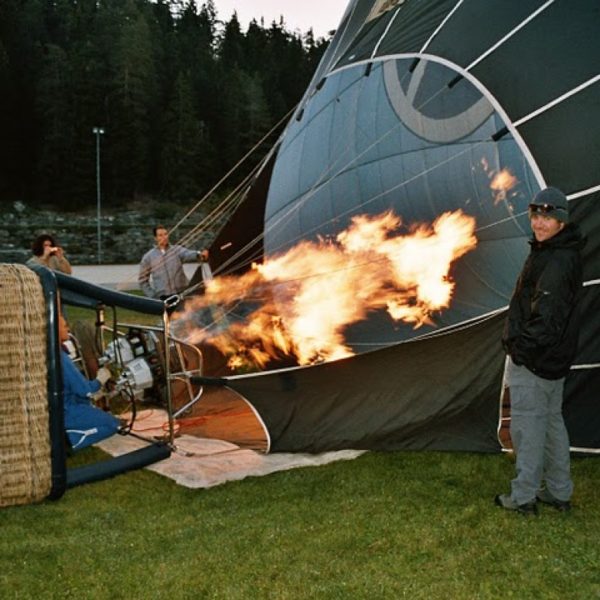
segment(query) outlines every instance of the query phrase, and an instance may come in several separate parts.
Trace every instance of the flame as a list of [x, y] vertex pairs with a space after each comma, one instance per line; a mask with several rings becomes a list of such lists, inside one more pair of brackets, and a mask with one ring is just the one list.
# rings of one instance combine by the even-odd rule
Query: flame
[[[481, 159], [481, 164], [484, 171], [490, 180], [490, 188], [492, 192], [495, 205], [507, 200], [509, 193], [519, 184], [519, 180], [508, 168], [504, 168], [498, 171], [491, 169], [488, 162], [485, 157]], [[511, 195], [515, 195], [514, 191]]]
[[508, 192], [518, 184], [518, 179], [513, 175], [509, 169], [505, 168], [495, 174], [491, 180], [490, 187], [494, 196], [494, 205], [506, 200]]
[[[417, 224], [400, 233], [402, 220], [391, 211], [375, 216], [362, 215], [354, 217], [349, 227], [333, 240], [303, 241], [282, 254], [267, 258], [244, 275], [218, 277], [207, 283], [206, 295], [188, 300], [184, 311], [173, 323], [175, 332], [192, 343], [209, 342], [230, 358], [230, 367], [252, 364], [262, 367], [273, 357], [291, 356], [301, 365], [346, 357], [353, 353], [343, 337], [347, 326], [365, 319], [371, 311], [385, 309], [393, 320], [412, 324], [414, 328], [433, 323], [431, 314], [449, 306], [455, 285], [449, 276], [451, 264], [476, 246], [475, 219], [459, 211], [443, 213], [431, 225]], [[195, 325], [199, 311], [212, 311], [214, 320], [227, 321], [226, 315], [240, 310], [242, 301], [249, 314], [219, 331], [214, 328]]]

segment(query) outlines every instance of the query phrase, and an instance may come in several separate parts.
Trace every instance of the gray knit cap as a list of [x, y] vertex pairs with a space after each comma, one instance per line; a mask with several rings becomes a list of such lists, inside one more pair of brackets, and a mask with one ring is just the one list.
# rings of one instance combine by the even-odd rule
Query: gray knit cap
[[568, 199], [562, 191], [554, 187], [548, 187], [538, 192], [532, 201], [529, 206], [530, 212], [539, 212], [552, 217], [560, 221], [565, 223], [569, 221]]

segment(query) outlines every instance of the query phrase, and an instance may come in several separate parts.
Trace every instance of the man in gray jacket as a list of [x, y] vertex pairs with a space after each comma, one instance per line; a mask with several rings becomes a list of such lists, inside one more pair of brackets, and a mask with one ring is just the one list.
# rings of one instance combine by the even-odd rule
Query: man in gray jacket
[[190, 249], [176, 244], [170, 246], [168, 230], [162, 225], [156, 225], [153, 229], [156, 246], [146, 253], [141, 260], [139, 271], [138, 281], [142, 290], [146, 296], [159, 299], [165, 299], [173, 295], [183, 292], [188, 286], [189, 282], [182, 267], [185, 262], [202, 261], [208, 260], [208, 250], [199, 251]]
[[569, 511], [573, 485], [570, 474], [569, 440], [562, 413], [564, 382], [576, 354], [580, 322], [579, 299], [582, 288], [582, 264], [580, 252], [585, 242], [576, 224], [569, 223], [568, 200], [560, 190], [551, 187], [540, 191], [529, 206], [529, 216], [534, 236], [530, 243], [531, 251], [523, 267], [510, 302], [502, 343], [508, 355], [506, 377], [511, 399], [511, 436], [516, 456], [516, 475], [511, 484], [511, 493], [496, 496], [495, 501], [502, 508], [526, 514], [537, 514], [537, 500], [561, 511]]

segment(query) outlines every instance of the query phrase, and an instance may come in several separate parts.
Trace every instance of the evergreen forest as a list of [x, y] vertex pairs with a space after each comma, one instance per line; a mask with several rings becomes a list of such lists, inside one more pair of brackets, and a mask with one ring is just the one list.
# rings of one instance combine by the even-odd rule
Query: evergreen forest
[[[288, 31], [284, 21], [269, 24], [254, 22], [243, 32], [235, 13], [226, 21], [220, 20], [212, 0], [201, 4], [188, 0], [0, 0], [0, 200], [4, 202], [22, 201], [34, 206], [76, 211], [96, 195], [96, 161], [100, 158], [103, 203], [117, 207], [133, 200], [155, 199], [184, 204], [202, 195], [299, 102], [328, 42], [311, 34]], [[249, 166], [255, 165], [268, 150], [270, 139], [253, 156]]]

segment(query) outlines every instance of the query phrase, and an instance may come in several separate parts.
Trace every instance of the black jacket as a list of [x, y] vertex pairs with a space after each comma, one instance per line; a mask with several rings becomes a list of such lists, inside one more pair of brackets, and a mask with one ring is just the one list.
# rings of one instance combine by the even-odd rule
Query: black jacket
[[579, 300], [582, 288], [582, 264], [580, 251], [585, 242], [577, 226], [569, 223], [558, 234], [543, 242], [531, 241], [531, 251], [520, 274], [510, 303], [502, 341], [504, 348], [517, 365], [524, 365], [532, 372], [545, 379], [558, 379], [565, 376], [568, 372], [576, 353], [580, 322]]

